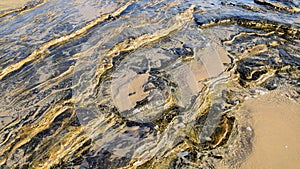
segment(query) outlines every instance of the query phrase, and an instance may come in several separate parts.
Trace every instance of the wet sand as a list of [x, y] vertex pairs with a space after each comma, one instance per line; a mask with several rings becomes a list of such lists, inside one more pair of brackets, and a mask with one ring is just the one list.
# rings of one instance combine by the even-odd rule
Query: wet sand
[[284, 168], [289, 169], [297, 168], [300, 164], [300, 135], [299, 131], [300, 127], [300, 105], [297, 101], [290, 99], [285, 95], [286, 91], [276, 91], [256, 98], [252, 98], [246, 101], [242, 109], [250, 112], [253, 119], [252, 125], [255, 135], [253, 145], [253, 151], [241, 168], [246, 169], [280, 169]]
[[0, 3], [0, 11], [2, 10], [6, 10], [13, 9], [21, 7], [26, 4], [29, 0], [1, 0]]

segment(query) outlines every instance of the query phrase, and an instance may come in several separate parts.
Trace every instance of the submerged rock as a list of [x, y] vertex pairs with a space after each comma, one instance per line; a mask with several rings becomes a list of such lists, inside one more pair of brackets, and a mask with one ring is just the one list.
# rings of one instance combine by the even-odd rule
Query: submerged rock
[[130, 1], [126, 3], [121, 1], [96, 0], [83, 2], [58, 0], [56, 1], [33, 1], [21, 10], [3, 11], [0, 15], [0, 121], [0, 168], [218, 168], [221, 164], [231, 168], [238, 168], [242, 162], [252, 151], [252, 141], [255, 132], [249, 124], [248, 115], [238, 111], [245, 99], [262, 95], [278, 88], [290, 88], [290, 100], [299, 98], [300, 61], [299, 48], [300, 26], [298, 12], [299, 4], [293, 1], [280, 1], [276, 2], [263, 0], [247, 1], [216, 1], [209, 2], [188, 0], [184, 2], [162, 1]]

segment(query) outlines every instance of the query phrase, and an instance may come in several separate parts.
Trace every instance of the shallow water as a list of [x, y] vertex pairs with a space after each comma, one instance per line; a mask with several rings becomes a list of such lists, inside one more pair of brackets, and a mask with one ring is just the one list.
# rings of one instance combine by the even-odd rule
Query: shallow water
[[[0, 11], [0, 141], [0, 167], [5, 168], [240, 168], [269, 166], [275, 158], [270, 158], [264, 163], [255, 163], [262, 156], [258, 150], [265, 148], [271, 153], [282, 153], [280, 148], [271, 151], [270, 138], [278, 139], [278, 144], [283, 137], [292, 137], [299, 121], [288, 127], [284, 127], [273, 134], [265, 133], [266, 130], [276, 130], [278, 123], [287, 124], [294, 120], [280, 118], [299, 116], [300, 70], [299, 40], [300, 30], [300, 14], [299, 1], [269, 1], [265, 0], [221, 1], [172, 1], [162, 0], [154, 1], [44, 0], [29, 2], [18, 7], [7, 3]], [[267, 114], [277, 102], [290, 100], [291, 110], [283, 113], [289, 106], [285, 105], [274, 114]], [[293, 168], [298, 165], [296, 158], [287, 158], [289, 166], [282, 166]], [[264, 99], [258, 99], [273, 92], [284, 93], [279, 99], [273, 95]], [[290, 152], [285, 155], [297, 157], [299, 151]], [[266, 119], [266, 123], [255, 123], [262, 117]], [[299, 146], [296, 142], [292, 142], [296, 150]], [[274, 119], [274, 123], [267, 122], [268, 118]], [[272, 103], [265, 103], [273, 99]]]

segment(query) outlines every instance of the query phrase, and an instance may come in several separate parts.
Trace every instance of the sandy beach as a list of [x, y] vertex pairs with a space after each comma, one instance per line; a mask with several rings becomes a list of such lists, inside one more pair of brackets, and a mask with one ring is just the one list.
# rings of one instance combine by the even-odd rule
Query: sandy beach
[[291, 169], [300, 165], [300, 135], [299, 131], [300, 127], [300, 104], [295, 101], [290, 99], [285, 95], [285, 91], [276, 91], [271, 93], [247, 100], [241, 109], [251, 112], [254, 134], [253, 151], [241, 168], [246, 169], [258, 169], [256, 168], [265, 169], [280, 169], [287, 168]]
[[1, 0], [0, 3], [0, 11], [3, 10], [7, 10], [12, 9], [19, 8], [25, 5], [29, 0]]

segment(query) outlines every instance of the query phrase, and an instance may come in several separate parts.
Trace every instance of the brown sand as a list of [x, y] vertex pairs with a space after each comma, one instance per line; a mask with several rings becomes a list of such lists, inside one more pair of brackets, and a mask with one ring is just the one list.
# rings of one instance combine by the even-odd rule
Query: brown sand
[[2, 10], [6, 10], [18, 8], [23, 6], [30, 0], [0, 0], [0, 11]]
[[286, 96], [284, 91], [278, 91], [247, 100], [242, 109], [250, 110], [251, 115], [253, 119], [252, 126], [255, 134], [254, 138], [253, 151], [241, 168], [244, 169], [291, 169], [300, 168], [300, 105], [297, 101], [290, 99]]

